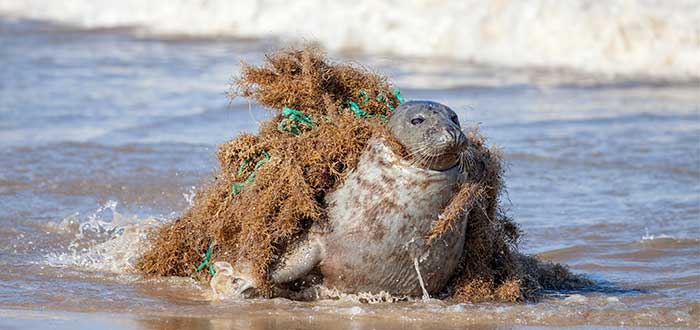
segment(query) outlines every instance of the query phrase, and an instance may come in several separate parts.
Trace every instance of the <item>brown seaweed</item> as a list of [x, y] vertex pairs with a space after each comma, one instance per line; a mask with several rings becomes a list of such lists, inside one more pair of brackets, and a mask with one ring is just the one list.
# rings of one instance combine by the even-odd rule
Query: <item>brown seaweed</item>
[[[387, 78], [365, 68], [345, 63], [330, 63], [317, 48], [307, 47], [303, 49], [287, 49], [267, 56], [267, 60], [261, 67], [243, 64], [241, 76], [234, 80], [228, 96], [249, 98], [277, 113], [269, 120], [262, 123], [258, 134], [242, 134], [218, 147], [217, 155], [220, 168], [213, 181], [199, 190], [193, 205], [178, 218], [151, 233], [151, 246], [139, 260], [137, 267], [143, 274], [165, 276], [197, 276], [207, 280], [206, 266], [195, 273], [195, 267], [202, 262], [204, 251], [211, 247], [211, 259], [217, 261], [251, 260], [263, 296], [272, 296], [274, 291], [267, 277], [270, 267], [289, 244], [299, 240], [313, 224], [322, 225], [327, 221], [325, 195], [334, 190], [357, 164], [360, 155], [372, 137], [384, 137], [398, 154], [406, 156], [401, 147], [385, 129], [385, 119], [400, 102]], [[501, 152], [485, 145], [485, 140], [475, 129], [468, 134], [469, 145], [461, 160], [467, 178], [434, 226], [428, 239], [436, 237], [463, 216], [468, 218], [464, 257], [446, 292], [452, 298], [461, 301], [522, 301], [536, 296], [540, 289], [553, 286], [564, 287], [578, 281], [564, 267], [552, 265], [543, 268], [534, 258], [522, 256], [517, 250], [520, 231], [517, 225], [499, 209], [503, 189]], [[305, 116], [306, 124], [291, 120], [282, 111], [286, 108], [298, 111]], [[350, 109], [350, 101], [361, 106], [361, 117]]]

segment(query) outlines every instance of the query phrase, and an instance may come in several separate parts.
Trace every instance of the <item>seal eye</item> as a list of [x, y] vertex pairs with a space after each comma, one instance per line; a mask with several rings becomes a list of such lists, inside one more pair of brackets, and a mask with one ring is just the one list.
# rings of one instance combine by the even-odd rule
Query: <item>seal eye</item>
[[411, 122], [412, 125], [418, 125], [424, 122], [424, 119], [419, 117], [412, 119]]

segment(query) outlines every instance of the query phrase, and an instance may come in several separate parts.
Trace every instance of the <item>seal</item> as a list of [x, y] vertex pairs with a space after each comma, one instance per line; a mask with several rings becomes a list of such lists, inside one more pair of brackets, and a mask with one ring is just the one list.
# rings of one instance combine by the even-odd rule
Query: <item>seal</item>
[[[350, 172], [343, 183], [325, 198], [329, 220], [324, 228], [313, 228], [305, 239], [289, 248], [271, 269], [270, 280], [275, 284], [289, 283], [302, 278], [314, 270], [320, 271], [325, 286], [347, 293], [371, 292], [378, 293], [382, 291], [401, 296], [434, 295], [444, 288], [457, 267], [463, 253], [466, 225], [466, 219], [462, 219], [431, 242], [425, 241], [432, 226], [456, 192], [463, 175], [460, 171], [460, 155], [466, 150], [467, 140], [461, 129], [457, 115], [447, 106], [432, 101], [410, 101], [397, 107], [387, 123], [390, 133], [407, 150], [409, 158], [404, 159], [395, 154], [383, 139], [371, 139], [360, 157], [357, 167]], [[215, 292], [228, 291], [243, 296], [257, 285], [245, 265], [237, 265], [237, 271], [223, 261], [214, 264], [217, 273], [210, 283]]]

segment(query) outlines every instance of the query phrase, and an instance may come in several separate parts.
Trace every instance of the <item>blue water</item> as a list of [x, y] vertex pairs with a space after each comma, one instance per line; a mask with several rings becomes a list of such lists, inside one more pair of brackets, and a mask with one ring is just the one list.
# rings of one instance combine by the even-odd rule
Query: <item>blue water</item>
[[[126, 317], [129, 328], [168, 329], [167, 322], [178, 320], [190, 328], [218, 328], [217, 324], [240, 326], [240, 319], [266, 328], [280, 328], [293, 318], [310, 328], [336, 327], [439, 328], [445, 324], [464, 327], [483, 324], [576, 325], [695, 326], [700, 318], [700, 83], [610, 78], [574, 72], [487, 67], [456, 61], [336, 54], [332, 56], [369, 65], [392, 78], [407, 98], [437, 100], [454, 108], [465, 125], [479, 125], [489, 142], [503, 148], [507, 162], [505, 206], [525, 232], [524, 250], [570, 266], [573, 271], [587, 274], [611, 290], [553, 297], [532, 305], [456, 305], [422, 302], [379, 306], [348, 302], [297, 303], [284, 300], [222, 303], [207, 300], [208, 287], [185, 279], [145, 280], [136, 275], [97, 267], [83, 250], [121, 234], [124, 224], [137, 224], [151, 218], [164, 222], [187, 207], [190, 191], [214, 176], [216, 146], [244, 131], [253, 132], [268, 112], [242, 98], [231, 101], [224, 95], [242, 60], [260, 64], [265, 52], [281, 46], [274, 40], [202, 39], [140, 37], [129, 30], [83, 30], [33, 21], [0, 19], [0, 268], [0, 316], [0, 327], [37, 326], [24, 318], [85, 317], [115, 324]], [[102, 228], [86, 227], [87, 235], [68, 224], [71, 219], [78, 224], [104, 223]], [[103, 314], [121, 313], [119, 317], [102, 319]]]

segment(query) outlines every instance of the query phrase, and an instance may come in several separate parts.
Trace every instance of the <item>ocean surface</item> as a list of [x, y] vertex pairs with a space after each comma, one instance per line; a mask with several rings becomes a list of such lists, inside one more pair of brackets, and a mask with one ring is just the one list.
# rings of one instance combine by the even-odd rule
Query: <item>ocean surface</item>
[[[700, 44], [699, 8], [690, 1], [668, 2], [654, 10], [655, 1], [614, 1], [607, 8], [596, 2], [571, 1], [491, 2], [500, 9], [474, 5], [474, 16], [492, 14], [491, 33], [502, 33], [477, 48], [458, 41], [487, 33], [471, 25], [476, 18], [454, 14], [470, 2], [427, 1], [336, 4], [300, 0], [286, 12], [273, 2], [254, 2], [233, 16], [224, 1], [176, 2], [157, 18], [147, 19], [150, 6], [164, 5], [158, 1], [63, 1], [0, 1], [0, 325], [0, 329], [465, 329], [697, 329], [700, 325]], [[281, 300], [214, 301], [207, 286], [185, 278], [141, 278], [132, 267], [148, 228], [171, 219], [190, 205], [195, 188], [214, 177], [216, 146], [242, 132], [253, 132], [269, 112], [243, 99], [230, 100], [224, 95], [242, 60], [259, 64], [266, 53], [294, 41], [288, 25], [296, 14], [323, 10], [333, 6], [333, 16], [296, 21], [303, 39], [319, 41], [336, 58], [365, 64], [390, 77], [407, 98], [436, 100], [454, 108], [465, 126], [478, 125], [491, 144], [500, 146], [506, 155], [507, 212], [521, 225], [525, 235], [522, 250], [564, 264], [596, 281], [597, 288], [578, 292], [551, 292], [535, 304], [450, 304], [435, 300], [377, 304], [364, 304], [351, 297], [306, 303]], [[540, 27], [555, 34], [526, 36], [506, 22], [528, 22], [523, 16], [549, 14], [560, 23], [542, 22]], [[601, 22], [636, 27], [640, 35], [622, 31], [632, 46], [616, 51], [604, 50], [615, 37]], [[419, 15], [434, 17], [429, 29], [409, 24]], [[343, 28], [318, 28], [342, 16]], [[659, 28], [645, 36], [642, 21]], [[576, 36], [556, 26], [581, 29]], [[360, 30], [366, 22], [378, 30]]]

